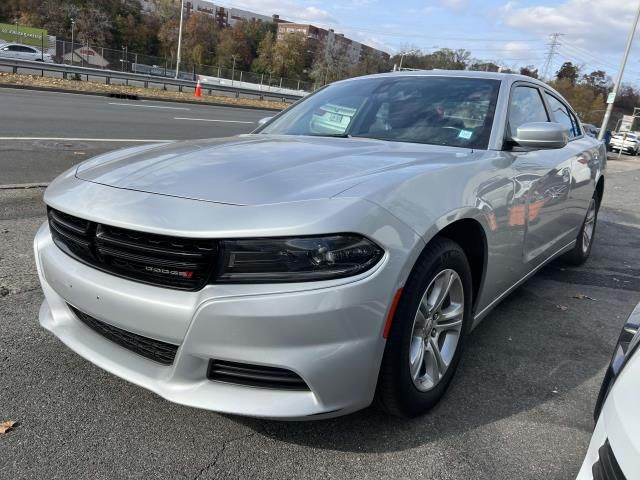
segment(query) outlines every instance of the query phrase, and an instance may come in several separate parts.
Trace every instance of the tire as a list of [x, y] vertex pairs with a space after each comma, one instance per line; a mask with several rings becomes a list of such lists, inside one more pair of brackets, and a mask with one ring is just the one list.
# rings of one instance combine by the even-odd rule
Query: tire
[[579, 231], [574, 248], [563, 256], [564, 262], [571, 265], [578, 266], [584, 264], [589, 257], [592, 249], [596, 229], [598, 212], [599, 212], [600, 202], [597, 192], [594, 193], [588, 208], [587, 214]]
[[[435, 238], [417, 261], [406, 283], [391, 324], [377, 385], [375, 403], [387, 413], [398, 417], [412, 417], [425, 413], [437, 403], [444, 394], [457, 368], [472, 322], [472, 275], [466, 255], [458, 244], [446, 238]], [[430, 308], [440, 300], [437, 288], [449, 283], [449, 293], [445, 295], [440, 308]], [[425, 310], [431, 310], [427, 315], [421, 315]], [[441, 354], [437, 357], [434, 348]], [[462, 313], [458, 311], [462, 303]]]

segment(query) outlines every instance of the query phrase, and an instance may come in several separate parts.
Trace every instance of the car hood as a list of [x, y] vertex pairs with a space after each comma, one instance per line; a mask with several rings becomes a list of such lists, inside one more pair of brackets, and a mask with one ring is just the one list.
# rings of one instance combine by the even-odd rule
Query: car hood
[[435, 169], [453, 162], [459, 163], [472, 154], [471, 150], [427, 145], [400, 143], [358, 138], [339, 138], [292, 136], [247, 135], [238, 137], [140, 146], [109, 153], [81, 163], [76, 172], [76, 178], [113, 187], [212, 202], [240, 205], [256, 205], [308, 200], [333, 197], [365, 181], [374, 175], [418, 165], [428, 169]]

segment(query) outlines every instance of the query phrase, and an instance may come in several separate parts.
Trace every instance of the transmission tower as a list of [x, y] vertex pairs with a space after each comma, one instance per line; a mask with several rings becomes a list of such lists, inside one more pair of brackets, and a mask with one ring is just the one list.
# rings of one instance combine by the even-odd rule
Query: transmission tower
[[550, 35], [550, 43], [547, 44], [549, 48], [546, 59], [542, 74], [542, 78], [546, 80], [548, 78], [549, 72], [553, 62], [553, 59], [557, 52], [556, 53], [557, 48], [561, 45], [559, 39], [564, 34], [560, 33], [554, 33]]

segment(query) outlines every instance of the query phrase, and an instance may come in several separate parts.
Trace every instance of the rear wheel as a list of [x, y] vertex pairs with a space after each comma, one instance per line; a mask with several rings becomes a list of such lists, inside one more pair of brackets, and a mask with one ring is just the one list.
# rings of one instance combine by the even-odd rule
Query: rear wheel
[[464, 252], [459, 245], [449, 239], [435, 239], [417, 262], [406, 284], [392, 323], [381, 368], [376, 395], [376, 403], [388, 413], [398, 416], [410, 417], [424, 413], [438, 402], [444, 393], [456, 370], [471, 322], [471, 274], [469, 264]]
[[595, 192], [590, 202], [585, 219], [580, 230], [573, 249], [564, 255], [563, 259], [568, 263], [574, 265], [582, 265], [589, 258], [593, 244], [599, 208], [599, 200], [597, 192]]

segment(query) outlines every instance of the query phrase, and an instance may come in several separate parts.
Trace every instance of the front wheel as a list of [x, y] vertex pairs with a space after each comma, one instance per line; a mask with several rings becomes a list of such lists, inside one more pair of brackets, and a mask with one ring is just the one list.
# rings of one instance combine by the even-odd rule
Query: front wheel
[[599, 208], [599, 200], [597, 192], [595, 191], [588, 208], [587, 213], [579, 232], [574, 248], [562, 257], [567, 263], [578, 266], [586, 262], [590, 255], [593, 244]]
[[434, 240], [418, 260], [406, 284], [392, 322], [381, 367], [376, 394], [376, 403], [388, 413], [398, 416], [411, 417], [424, 413], [438, 402], [445, 392], [456, 370], [471, 323], [472, 285], [470, 268], [465, 253], [457, 243], [444, 238]]

